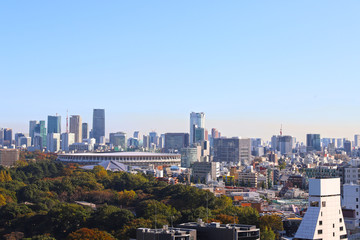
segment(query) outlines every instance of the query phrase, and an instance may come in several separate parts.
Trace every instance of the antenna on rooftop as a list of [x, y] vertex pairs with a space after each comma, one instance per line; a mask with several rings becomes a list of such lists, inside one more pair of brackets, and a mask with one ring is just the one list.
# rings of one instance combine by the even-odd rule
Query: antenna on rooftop
[[281, 125], [280, 132], [280, 136], [282, 136], [282, 123]]

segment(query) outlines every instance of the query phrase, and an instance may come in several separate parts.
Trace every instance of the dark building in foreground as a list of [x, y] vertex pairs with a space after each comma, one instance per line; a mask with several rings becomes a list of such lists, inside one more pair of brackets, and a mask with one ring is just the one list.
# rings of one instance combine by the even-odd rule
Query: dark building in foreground
[[16, 163], [15, 162], [19, 160], [19, 150], [15, 149], [0, 149], [0, 165], [3, 166], [12, 166]]
[[234, 137], [235, 138], [220, 138], [214, 139], [214, 161], [217, 162], [228, 162], [228, 163], [232, 162], [236, 164], [241, 163], [242, 165], [246, 165], [249, 164], [251, 156], [251, 140], [249, 139], [242, 139]]
[[141, 228], [137, 229], [136, 239], [139, 240], [155, 240], [153, 239], [160, 240], [197, 240], [196, 232], [197, 231], [193, 229], [171, 228], [165, 227], [162, 229], [157, 229]]
[[246, 225], [234, 224], [205, 223], [200, 220], [197, 222], [193, 222], [180, 224], [178, 227], [185, 229], [195, 229], [197, 232], [197, 240], [239, 240], [243, 239], [250, 240], [260, 240], [260, 229], [256, 228], [256, 226]]

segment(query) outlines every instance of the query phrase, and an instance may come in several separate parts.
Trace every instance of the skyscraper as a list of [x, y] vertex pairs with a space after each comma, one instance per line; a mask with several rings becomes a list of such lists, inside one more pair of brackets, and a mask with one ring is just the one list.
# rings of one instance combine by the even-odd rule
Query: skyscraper
[[307, 134], [307, 151], [321, 151], [321, 143], [320, 134]]
[[82, 123], [82, 139], [87, 139], [89, 138], [88, 129], [88, 123]]
[[99, 143], [101, 137], [105, 137], [105, 109], [94, 109], [93, 112], [93, 127], [92, 132], [93, 138], [95, 138], [96, 139], [96, 143]]
[[12, 129], [10, 128], [5, 128], [4, 131], [4, 136], [3, 145], [6, 146], [11, 146], [12, 142]]
[[31, 139], [31, 145], [33, 145], [34, 134], [36, 125], [38, 124], [38, 121], [33, 120], [29, 122], [29, 136]]
[[354, 135], [354, 147], [359, 147], [360, 145], [360, 135], [359, 134], [355, 134], [357, 135]]
[[0, 130], [0, 145], [3, 145], [4, 137], [4, 130], [2, 127]]
[[37, 144], [33, 143], [35, 147], [36, 147], [41, 150], [43, 148], [47, 146], [47, 134], [46, 132], [45, 121], [43, 120], [39, 121], [35, 126], [34, 131], [34, 139], [37, 138], [36, 143]]
[[70, 151], [69, 150], [69, 146], [75, 142], [75, 134], [73, 133], [65, 133], [61, 134], [61, 149], [66, 152]]
[[110, 133], [109, 136], [109, 140], [111, 145], [112, 143], [114, 147], [121, 147], [124, 151], [127, 147], [127, 142], [126, 133], [122, 132], [118, 132], [116, 133]]
[[81, 143], [82, 141], [82, 123], [81, 116], [77, 115], [72, 115], [70, 118], [70, 132], [75, 134], [75, 142], [77, 143]]
[[[205, 135], [205, 114], [202, 112], [198, 113], [192, 112], [190, 114], [190, 144], [193, 144], [195, 141], [195, 129], [198, 128], [202, 128], [204, 129], [204, 133]], [[206, 137], [204, 135], [204, 138], [203, 139]]]
[[278, 140], [279, 148], [280, 153], [283, 155], [291, 154], [292, 152], [293, 145], [292, 144], [292, 137], [290, 136], [278, 136]]
[[61, 133], [61, 116], [48, 116], [48, 120], [47, 131], [48, 135], [50, 133]]
[[47, 150], [50, 152], [58, 152], [60, 149], [60, 133], [49, 133], [47, 136]]

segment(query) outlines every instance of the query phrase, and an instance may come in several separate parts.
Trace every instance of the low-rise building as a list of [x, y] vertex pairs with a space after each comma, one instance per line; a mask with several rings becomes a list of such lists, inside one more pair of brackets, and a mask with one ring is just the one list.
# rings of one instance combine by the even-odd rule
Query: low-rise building
[[141, 228], [137, 229], [136, 235], [136, 239], [139, 240], [152, 240], [156, 239], [163, 240], [197, 240], [197, 231], [194, 229], [172, 228], [174, 227], [169, 228], [165, 225], [163, 229], [157, 229]]

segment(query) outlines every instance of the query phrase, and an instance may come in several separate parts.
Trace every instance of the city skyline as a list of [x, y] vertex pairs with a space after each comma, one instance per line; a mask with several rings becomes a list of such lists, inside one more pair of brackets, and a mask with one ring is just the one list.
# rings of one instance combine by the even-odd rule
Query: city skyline
[[357, 91], [360, 86], [358, 69], [360, 35], [356, 30], [360, 20], [357, 16], [360, 4], [354, 0], [346, 3], [333, 1], [269, 2], [262, 3], [230, 1], [226, 3], [207, 2], [203, 1], [174, 3], [155, 1], [148, 3], [122, 2], [110, 1], [106, 4], [86, 1], [51, 3], [43, 1], [40, 9], [37, 4], [8, 2], [2, 4], [0, 11], [0, 21], [8, 23], [1, 26], [2, 34], [0, 43], [4, 48], [0, 57], [0, 76], [3, 89], [2, 98], [6, 100], [0, 118], [0, 126], [25, 132], [27, 125], [23, 120], [46, 119], [48, 115], [60, 114], [64, 123], [66, 112], [79, 115], [90, 124], [92, 107], [107, 109], [106, 133], [120, 131], [131, 132], [135, 130], [164, 132], [175, 131], [179, 132], [188, 131], [188, 114], [193, 111], [207, 113], [207, 126], [217, 128], [226, 136], [260, 137], [268, 139], [279, 132], [280, 124], [284, 125], [284, 134], [295, 136], [305, 142], [306, 133], [319, 133], [325, 137], [351, 137], [360, 132], [360, 114], [355, 110], [360, 102]]
[[[265, 131], [257, 129], [257, 124], [261, 124], [254, 119], [251, 123], [242, 124], [244, 125], [242, 133], [233, 128], [233, 124], [241, 123], [241, 120], [223, 119], [220, 122], [217, 118], [211, 119], [208, 114], [204, 111], [206, 118], [206, 128], [211, 135], [211, 129], [215, 128], [221, 132], [221, 136], [227, 137], [256, 138], [261, 138], [266, 141], [271, 141], [271, 137], [275, 135], [280, 135], [280, 129], [282, 128], [283, 136], [288, 135], [296, 138], [298, 142], [303, 142], [306, 146], [306, 134], [320, 134], [321, 138], [346, 138], [354, 142], [354, 135], [360, 133], [360, 126], [358, 132], [352, 132], [351, 130], [347, 132], [340, 128], [333, 131], [334, 135], [327, 134], [316, 130], [316, 128], [304, 127], [299, 129], [298, 126], [273, 123], [274, 122], [261, 123], [269, 128]], [[146, 135], [155, 130], [158, 133], [185, 132], [190, 133], [189, 125], [190, 119], [189, 117], [190, 111], [181, 119], [176, 120], [172, 119], [171, 124], [167, 125], [168, 123], [163, 119], [158, 124], [158, 128], [152, 126], [147, 120], [153, 117], [153, 115], [143, 119], [137, 115], [133, 115], [136, 117], [130, 117], [124, 121], [124, 119], [109, 119], [108, 115], [110, 112], [105, 109], [106, 114], [105, 119], [106, 132], [105, 133], [105, 138], [108, 139], [110, 133], [121, 132], [125, 132], [128, 137], [132, 136], [134, 131], [140, 131], [141, 134]], [[44, 120], [47, 127], [47, 117], [52, 115], [50, 114], [42, 118], [29, 120], [19, 125], [14, 125], [19, 127], [11, 127], [15, 124], [4, 125], [0, 125], [0, 128], [11, 128], [14, 136], [17, 133], [24, 133], [28, 136], [29, 128], [29, 121], [34, 120]], [[82, 121], [87, 123], [92, 127], [88, 129], [89, 132], [92, 128], [93, 109], [89, 109], [90, 116], [85, 118], [81, 115], [76, 113], [69, 115], [69, 127], [71, 115], [80, 115]], [[62, 133], [66, 133], [66, 112], [64, 116], [59, 113], [57, 115], [61, 117], [61, 125]], [[117, 122], [119, 127], [113, 127], [117, 125], [115, 124], [110, 128], [108, 122]], [[225, 125], [215, 125], [221, 123]], [[328, 125], [330, 130], [331, 125]], [[123, 128], [120, 126], [126, 126]]]

